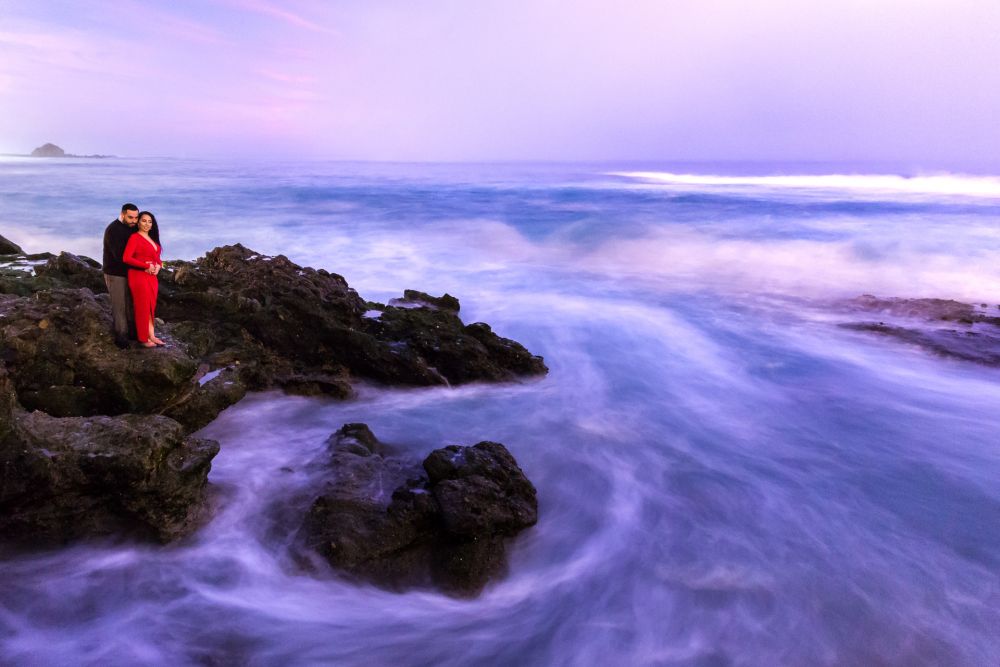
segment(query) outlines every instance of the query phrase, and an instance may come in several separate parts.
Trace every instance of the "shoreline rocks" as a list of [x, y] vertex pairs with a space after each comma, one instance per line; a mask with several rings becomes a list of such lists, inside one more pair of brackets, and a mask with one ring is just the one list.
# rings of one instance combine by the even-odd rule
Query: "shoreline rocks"
[[284, 256], [268, 257], [238, 245], [217, 248], [195, 262], [170, 262], [161, 277], [159, 312], [183, 338], [186, 332], [194, 344], [189, 351], [210, 363], [241, 359], [248, 386], [255, 388], [278, 386], [299, 393], [322, 393], [340, 397], [350, 395], [350, 378], [362, 378], [393, 385], [427, 386], [482, 381], [514, 380], [519, 376], [542, 375], [548, 371], [541, 358], [533, 355], [516, 342], [496, 336], [488, 327], [465, 326], [457, 316], [458, 300], [448, 294], [438, 299], [419, 293], [425, 300], [412, 302], [410, 307], [385, 306], [374, 309], [339, 275], [294, 264]]
[[841, 323], [842, 328], [884, 336], [922, 349], [938, 356], [1000, 368], [1000, 305], [991, 309], [988, 304], [973, 305], [952, 300], [926, 299], [881, 298], [866, 294], [841, 304], [843, 309], [855, 313], [872, 313], [881, 316], [882, 320]]
[[[340, 275], [297, 265], [283, 256], [267, 257], [239, 245], [216, 248], [197, 260], [168, 262], [160, 277], [158, 334], [170, 344], [165, 348], [119, 350], [112, 341], [110, 304], [98, 261], [68, 253], [25, 255], [20, 247], [0, 236], [0, 470], [0, 544], [58, 544], [85, 537], [122, 534], [167, 542], [191, 533], [206, 513], [207, 477], [219, 443], [190, 436], [250, 391], [277, 387], [291, 393], [347, 398], [358, 378], [401, 387], [504, 381], [546, 374], [545, 362], [514, 341], [499, 337], [485, 323], [463, 324], [458, 299], [407, 290], [396, 305], [371, 304], [360, 297]], [[455, 561], [442, 572], [457, 572], [465, 551], [476, 554], [476, 562], [502, 563], [502, 538], [517, 529], [510, 520], [488, 523], [466, 536], [444, 520], [450, 486], [465, 488], [480, 503], [506, 503], [505, 497], [457, 479], [431, 481], [417, 468], [395, 480], [384, 507], [361, 503], [360, 490], [349, 504], [336, 493], [327, 494], [311, 515], [319, 524], [337, 525], [333, 508], [353, 507], [356, 526], [391, 524], [398, 533], [356, 533], [374, 541], [362, 548], [378, 551], [378, 545], [420, 543], [436, 562]], [[405, 468], [369, 451], [368, 466], [382, 476]], [[517, 464], [483, 444], [496, 469]], [[467, 582], [482, 580], [484, 568], [476, 565], [463, 576]], [[368, 558], [358, 561], [399, 567], [397, 560]], [[407, 486], [409, 479], [425, 479], [417, 486]], [[333, 457], [359, 456], [357, 450]]]
[[298, 536], [302, 547], [318, 554], [339, 571], [393, 590], [432, 586], [458, 597], [474, 596], [506, 568], [505, 541], [538, 521], [537, 492], [503, 444], [485, 441], [469, 447], [454, 445], [432, 451], [420, 464], [403, 461], [385, 454], [381, 445], [365, 424], [346, 424], [328, 439], [327, 475], [320, 495], [311, 505]]
[[[110, 308], [98, 262], [67, 253], [31, 256], [9, 255], [9, 268], [0, 267], [0, 360], [7, 368], [22, 406], [62, 417], [162, 413], [175, 415], [193, 428], [201, 428], [248, 391], [278, 388], [297, 394], [350, 397], [355, 378], [401, 386], [430, 386], [485, 381], [508, 381], [546, 374], [545, 362], [515, 341], [497, 336], [486, 323], [464, 324], [458, 316], [459, 301], [448, 294], [440, 298], [407, 289], [400, 306], [369, 304], [338, 275], [297, 265], [283, 256], [266, 257], [238, 245], [217, 248], [195, 262], [169, 262], [161, 275], [158, 316], [167, 322], [158, 326], [161, 336], [173, 344], [164, 349], [117, 351], [110, 336]], [[226, 370], [224, 383], [202, 386], [196, 381], [206, 373]]]
[[180, 424], [168, 418], [154, 415], [131, 415], [58, 418], [40, 411], [26, 412], [17, 406], [11, 381], [0, 367], [0, 461], [4, 470], [0, 483], [0, 533], [8, 543], [34, 545], [58, 545], [76, 538], [127, 534], [166, 543], [190, 533], [203, 515], [205, 486], [212, 459], [220, 449], [217, 441], [188, 437]]

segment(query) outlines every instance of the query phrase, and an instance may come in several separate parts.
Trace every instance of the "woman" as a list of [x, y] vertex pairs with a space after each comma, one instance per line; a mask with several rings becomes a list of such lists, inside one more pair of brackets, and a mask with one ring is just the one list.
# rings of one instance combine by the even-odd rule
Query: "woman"
[[[148, 348], [166, 345], [163, 341], [156, 337], [154, 331], [155, 310], [158, 292], [158, 282], [157, 275], [162, 265], [158, 229], [155, 217], [151, 212], [143, 211], [139, 213], [137, 231], [129, 237], [122, 260], [129, 266], [128, 281], [133, 300], [137, 336], [140, 344]], [[155, 241], [150, 232], [156, 232]]]

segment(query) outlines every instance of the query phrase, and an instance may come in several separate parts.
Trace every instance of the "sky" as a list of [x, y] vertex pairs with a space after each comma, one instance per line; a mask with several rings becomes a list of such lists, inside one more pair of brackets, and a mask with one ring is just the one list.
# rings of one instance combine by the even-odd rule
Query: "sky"
[[629, 160], [894, 161], [930, 166], [1000, 164], [1000, 3], [996, 0], [439, 0], [420, 1], [184, 0], [141, 2], [130, 0], [0, 0], [0, 152], [23, 153], [49, 141], [71, 152], [144, 156], [340, 159], [422, 161], [559, 160]]

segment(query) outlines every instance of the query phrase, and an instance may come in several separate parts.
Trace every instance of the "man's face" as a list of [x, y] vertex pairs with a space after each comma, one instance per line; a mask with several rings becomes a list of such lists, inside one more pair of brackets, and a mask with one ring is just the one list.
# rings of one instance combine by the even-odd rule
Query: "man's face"
[[138, 221], [138, 210], [128, 210], [122, 213], [122, 221], [127, 225], [131, 227], [135, 227]]

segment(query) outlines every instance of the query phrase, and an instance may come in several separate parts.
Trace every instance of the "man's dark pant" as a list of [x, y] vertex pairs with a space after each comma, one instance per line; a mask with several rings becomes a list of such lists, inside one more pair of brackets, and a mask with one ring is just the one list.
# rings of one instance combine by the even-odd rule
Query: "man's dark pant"
[[132, 301], [126, 277], [103, 274], [110, 297], [113, 320], [113, 331], [116, 342], [125, 343], [129, 340], [132, 327], [131, 323], [134, 319], [132, 312]]

